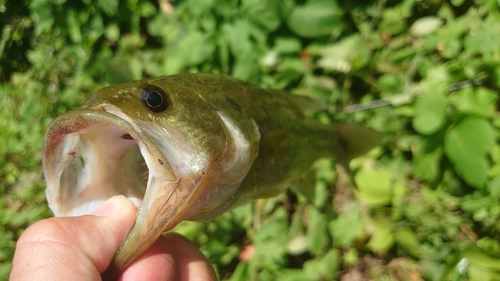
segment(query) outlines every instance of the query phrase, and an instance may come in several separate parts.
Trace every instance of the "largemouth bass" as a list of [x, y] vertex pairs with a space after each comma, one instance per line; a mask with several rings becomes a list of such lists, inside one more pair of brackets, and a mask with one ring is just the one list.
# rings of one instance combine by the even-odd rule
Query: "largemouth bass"
[[381, 135], [376, 131], [354, 125], [340, 124], [326, 125], [304, 114], [303, 105], [308, 103], [303, 99], [280, 91], [268, 91], [248, 83], [223, 76], [203, 74], [183, 74], [172, 76], [147, 79], [104, 88], [98, 91], [80, 108], [57, 117], [49, 126], [46, 132], [43, 154], [43, 162], [49, 206], [56, 216], [76, 216], [90, 213], [111, 196], [122, 194], [129, 198], [138, 208], [136, 221], [113, 261], [119, 270], [123, 270], [135, 260], [164, 232], [169, 230], [183, 220], [209, 220], [224, 212], [253, 199], [277, 195], [302, 174], [319, 158], [331, 157], [344, 162], [368, 151], [380, 143]]

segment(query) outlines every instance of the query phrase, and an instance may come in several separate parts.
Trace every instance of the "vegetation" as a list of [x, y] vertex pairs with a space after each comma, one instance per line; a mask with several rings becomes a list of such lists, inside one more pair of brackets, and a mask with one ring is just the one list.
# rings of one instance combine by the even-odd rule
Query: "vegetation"
[[500, 280], [500, 147], [497, 133], [500, 126], [497, 92], [500, 85], [500, 8], [497, 0], [353, 0], [244, 0], [128, 1], [108, 0], [0, 0], [0, 280], [8, 277], [16, 240], [27, 226], [51, 214], [44, 200], [44, 184], [40, 161], [44, 130], [52, 118], [79, 105], [94, 91], [106, 85], [147, 77], [186, 72], [222, 73], [258, 84], [265, 88], [282, 89], [328, 102], [329, 110], [315, 114], [322, 122], [343, 121], [365, 124], [384, 133], [386, 137], [382, 146], [351, 162], [352, 178], [328, 160], [318, 162], [307, 179], [280, 196], [248, 204], [207, 223], [183, 222], [177, 229], [196, 243], [213, 263], [221, 280]]

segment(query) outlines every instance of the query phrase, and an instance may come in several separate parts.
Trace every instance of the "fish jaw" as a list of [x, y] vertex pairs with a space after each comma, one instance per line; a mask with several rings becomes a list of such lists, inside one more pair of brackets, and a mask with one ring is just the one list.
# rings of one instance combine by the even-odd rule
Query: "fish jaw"
[[[258, 153], [258, 148], [252, 145], [248, 140], [245, 133], [241, 131], [230, 119], [221, 112], [217, 112], [223, 126], [227, 142], [224, 152], [220, 157], [209, 162], [199, 177], [183, 175], [174, 182], [157, 182], [151, 179], [148, 183], [148, 188], [143, 203], [139, 209], [136, 221], [134, 225], [116, 255], [112, 265], [113, 271], [122, 271], [126, 268], [154, 243], [159, 236], [164, 232], [171, 229], [181, 221], [186, 219], [197, 220], [205, 220], [210, 219], [234, 207], [232, 203], [237, 199], [234, 195], [249, 171]], [[260, 137], [257, 126], [254, 122], [252, 133]]]
[[[58, 117], [47, 128], [43, 152], [43, 163], [47, 186], [47, 199], [50, 207], [56, 216], [74, 216], [88, 214], [113, 195], [122, 194], [126, 196], [139, 208], [135, 222], [126, 239], [115, 256], [112, 266], [121, 272], [147, 250], [162, 233], [172, 228], [181, 221], [187, 219], [206, 220], [214, 217], [232, 207], [233, 197], [249, 170], [258, 153], [258, 148], [247, 141], [247, 131], [241, 131], [233, 121], [221, 112], [216, 112], [220, 123], [221, 133], [226, 140], [226, 146], [218, 148], [223, 152], [214, 160], [207, 156], [201, 156], [205, 161], [191, 157], [204, 154], [193, 152], [178, 130], [144, 123], [132, 119], [113, 105], [99, 105], [73, 111]], [[149, 171], [147, 182], [134, 169], [141, 168], [141, 164], [137, 164], [137, 157], [146, 164]], [[259, 132], [256, 124], [251, 121], [250, 134], [258, 138]], [[189, 161], [195, 161], [197, 165], [192, 165]]]
[[149, 171], [149, 180], [176, 181], [176, 175], [161, 152], [150, 139], [148, 135], [134, 124], [106, 111], [104, 107], [100, 110], [94, 110], [82, 109], [70, 112], [60, 116], [53, 121], [47, 129], [43, 152], [43, 160], [44, 172], [47, 184], [46, 192], [49, 205], [55, 216], [76, 216], [90, 213], [112, 196], [121, 194], [127, 197], [138, 207], [141, 203], [147, 187], [145, 180], [146, 164]]

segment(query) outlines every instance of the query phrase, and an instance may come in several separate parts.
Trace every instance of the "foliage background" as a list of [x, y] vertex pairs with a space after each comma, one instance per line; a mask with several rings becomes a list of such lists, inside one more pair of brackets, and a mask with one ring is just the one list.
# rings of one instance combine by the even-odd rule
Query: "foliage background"
[[184, 72], [206, 72], [227, 74], [268, 88], [281, 89], [327, 101], [329, 110], [315, 115], [324, 122], [338, 120], [365, 124], [386, 134], [384, 144], [366, 156], [352, 161], [353, 181], [330, 161], [320, 161], [304, 183], [280, 196], [248, 204], [205, 224], [185, 222], [176, 229], [197, 243], [214, 265], [222, 280], [500, 280], [500, 201], [500, 147], [498, 143], [498, 89], [500, 85], [500, 3], [496, 0], [370, 0], [366, 1], [314, 0], [192, 0], [180, 1], [96, 0], [0, 0], [0, 279], [7, 279], [16, 240], [26, 227], [50, 214], [45, 202], [40, 156], [44, 130], [52, 118], [79, 105], [94, 91], [106, 85], [147, 77]]

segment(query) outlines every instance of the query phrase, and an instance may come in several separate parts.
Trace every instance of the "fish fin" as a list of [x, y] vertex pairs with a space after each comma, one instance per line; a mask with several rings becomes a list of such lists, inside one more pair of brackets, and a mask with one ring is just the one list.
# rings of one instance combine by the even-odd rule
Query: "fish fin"
[[314, 167], [310, 167], [310, 168], [297, 178], [290, 183], [290, 186], [296, 191], [302, 194], [306, 199], [308, 203], [314, 204], [314, 200], [316, 193], [317, 171]]
[[338, 131], [342, 146], [343, 150], [339, 159], [336, 159], [339, 163], [346, 167], [348, 172], [348, 163], [351, 159], [362, 155], [366, 153], [377, 146], [381, 144], [383, 137], [381, 133], [372, 129], [352, 124], [338, 123], [334, 123], [333, 125]]
[[[280, 153], [284, 146], [285, 146], [290, 135], [289, 133], [283, 130], [277, 130], [273, 131], [270, 131], [262, 134], [260, 141], [259, 148], [259, 154], [264, 155], [266, 160], [270, 161], [280, 161]], [[281, 193], [288, 186], [288, 182], [277, 185], [272, 188], [262, 189], [255, 193], [254, 198], [264, 198], [273, 197]]]
[[319, 111], [326, 110], [328, 107], [327, 103], [324, 102], [307, 96], [297, 95], [293, 95], [288, 93], [282, 92], [278, 93], [282, 93], [285, 98], [302, 113], [307, 116], [311, 115], [311, 114]]
[[259, 150], [259, 154], [263, 154], [267, 156], [267, 157], [271, 157], [279, 153], [279, 152], [283, 147], [289, 137], [289, 133], [285, 131], [281, 130], [271, 131], [266, 133], [261, 137], [260, 141]]

